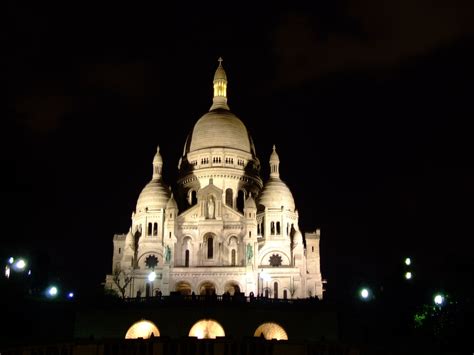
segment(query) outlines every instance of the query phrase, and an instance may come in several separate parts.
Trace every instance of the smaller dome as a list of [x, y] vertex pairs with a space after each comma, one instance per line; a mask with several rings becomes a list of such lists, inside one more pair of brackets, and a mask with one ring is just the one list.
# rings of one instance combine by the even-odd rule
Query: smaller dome
[[173, 194], [171, 194], [171, 197], [170, 197], [166, 206], [166, 209], [172, 209], [172, 208], [176, 209], [178, 208], [176, 200], [174, 198]]
[[142, 212], [148, 210], [153, 210], [164, 209], [167, 205], [170, 198], [170, 193], [168, 187], [159, 179], [153, 179], [144, 187], [138, 198], [136, 209], [137, 213]]
[[245, 208], [256, 208], [256, 204], [254, 199], [252, 195], [250, 194], [248, 198], [245, 201]]
[[268, 208], [276, 208], [281, 209], [282, 205], [285, 210], [295, 211], [295, 204], [294, 199], [290, 190], [287, 186], [281, 179], [277, 178], [271, 177], [264, 186], [263, 190], [259, 198], [259, 204], [264, 206]]

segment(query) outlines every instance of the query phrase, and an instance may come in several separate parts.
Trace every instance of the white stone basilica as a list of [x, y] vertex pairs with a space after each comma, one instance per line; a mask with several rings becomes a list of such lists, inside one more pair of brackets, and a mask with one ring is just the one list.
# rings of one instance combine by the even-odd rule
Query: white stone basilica
[[107, 275], [105, 287], [116, 290], [123, 297], [149, 296], [158, 294], [167, 295], [174, 291], [184, 294], [217, 294], [242, 292], [246, 295], [262, 295], [273, 298], [304, 298], [312, 296], [322, 298], [323, 291], [320, 267], [319, 230], [304, 235], [299, 231], [298, 214], [291, 191], [280, 178], [279, 169], [280, 161], [274, 145], [269, 161], [270, 177], [264, 185], [259, 175], [260, 165], [252, 139], [242, 121], [231, 112], [227, 104], [227, 78], [220, 58], [213, 82], [214, 94], [212, 107], [196, 123], [185, 143], [183, 154], [178, 165], [179, 175], [176, 191], [172, 192], [162, 179], [163, 160], [158, 148], [153, 160], [153, 173], [151, 181], [145, 186], [139, 196], [128, 233], [114, 235], [112, 275]]

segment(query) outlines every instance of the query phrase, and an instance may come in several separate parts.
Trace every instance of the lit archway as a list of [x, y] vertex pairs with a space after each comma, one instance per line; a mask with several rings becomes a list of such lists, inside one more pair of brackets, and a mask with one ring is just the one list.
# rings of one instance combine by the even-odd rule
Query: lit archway
[[214, 283], [213, 283], [209, 281], [205, 281], [200, 285], [199, 292], [200, 295], [212, 295], [216, 294], [216, 289]]
[[150, 321], [146, 320], [142, 320], [133, 324], [128, 330], [125, 336], [125, 339], [133, 339], [142, 338], [146, 339], [151, 337], [152, 335], [156, 337], [160, 336], [160, 333], [158, 329], [155, 324]]
[[266, 340], [276, 339], [277, 340], [288, 340], [288, 337], [286, 332], [283, 327], [276, 323], [271, 322], [267, 322], [260, 325], [256, 330], [254, 334], [255, 337], [259, 337], [263, 336]]
[[192, 291], [191, 285], [187, 282], [186, 281], [183, 281], [176, 283], [175, 290], [181, 294], [182, 295], [191, 295]]
[[236, 294], [240, 293], [240, 287], [238, 283], [234, 281], [230, 281], [225, 284], [225, 292], [230, 292], [228, 293], [232, 296]]
[[223, 327], [216, 321], [212, 319], [202, 319], [193, 325], [189, 333], [189, 337], [196, 337], [199, 339], [214, 339], [217, 337], [224, 337], [225, 333]]

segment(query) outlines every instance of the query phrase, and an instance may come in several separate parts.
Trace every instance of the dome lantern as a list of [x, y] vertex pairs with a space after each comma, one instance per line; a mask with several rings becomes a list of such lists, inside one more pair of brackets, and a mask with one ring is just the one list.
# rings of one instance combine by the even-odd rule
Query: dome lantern
[[227, 87], [227, 79], [226, 74], [222, 65], [223, 58], [219, 57], [219, 64], [214, 76], [213, 85], [214, 92], [213, 103], [210, 109], [210, 111], [217, 109], [224, 109], [229, 110], [227, 103], [227, 95], [226, 91]]
[[279, 178], [279, 164], [280, 162], [278, 154], [276, 152], [276, 148], [274, 144], [273, 146], [273, 150], [271, 154], [269, 162], [270, 164], [270, 177]]

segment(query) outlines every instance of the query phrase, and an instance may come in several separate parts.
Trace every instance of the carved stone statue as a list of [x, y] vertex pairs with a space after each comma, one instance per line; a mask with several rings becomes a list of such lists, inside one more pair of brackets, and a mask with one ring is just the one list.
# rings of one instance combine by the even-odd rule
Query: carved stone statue
[[253, 249], [251, 244], [247, 244], [246, 257], [247, 255], [247, 264], [251, 263], [251, 261], [253, 257]]
[[166, 246], [165, 255], [165, 261], [166, 263], [170, 263], [171, 257], [171, 249], [169, 245]]
[[208, 218], [210, 219], [214, 219], [215, 217], [215, 204], [213, 196], [210, 196], [208, 200], [207, 206], [208, 212]]

